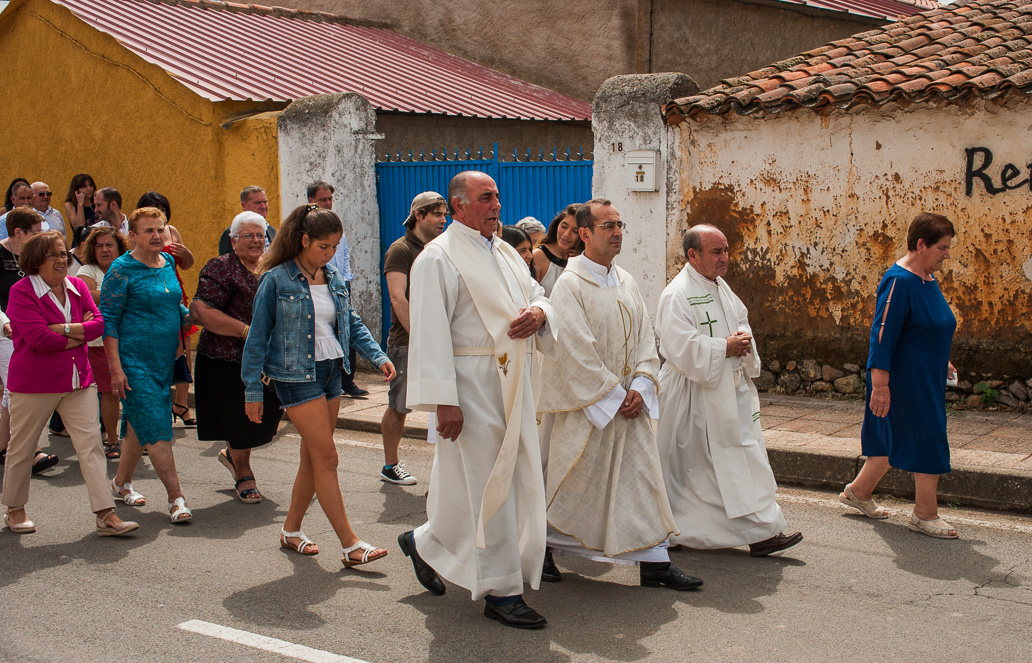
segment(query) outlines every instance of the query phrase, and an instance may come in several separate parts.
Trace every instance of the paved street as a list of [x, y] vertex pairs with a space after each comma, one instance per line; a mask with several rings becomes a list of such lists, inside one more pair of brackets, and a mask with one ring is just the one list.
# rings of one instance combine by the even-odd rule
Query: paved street
[[[389, 486], [376, 480], [381, 457], [377, 435], [338, 430], [341, 484], [352, 521], [362, 538], [390, 549], [390, 556], [362, 571], [341, 569], [331, 528], [317, 505], [313, 506], [303, 530], [323, 547], [317, 557], [303, 557], [278, 548], [277, 535], [285, 514], [299, 441], [286, 424], [276, 442], [256, 452], [254, 465], [266, 501], [254, 507], [233, 499], [229, 474], [216, 460], [217, 447], [198, 442], [192, 430], [177, 429], [176, 459], [196, 521], [175, 527], [168, 523], [163, 490], [146, 460], [134, 485], [150, 499], [144, 508], [118, 507], [119, 514], [142, 523], [138, 535], [124, 540], [96, 538], [81, 479], [67, 439], [50, 437], [43, 444], [63, 457], [49, 477], [33, 480], [29, 516], [38, 522], [38, 533], [19, 536], [0, 530], [0, 661], [133, 661], [181, 663], [185, 661], [440, 661], [615, 661], [688, 660], [711, 661], [891, 660], [1030, 661], [1028, 642], [1032, 626], [1032, 518], [945, 508], [962, 533], [960, 541], [936, 541], [907, 531], [903, 524], [909, 504], [891, 501], [892, 519], [878, 523], [853, 516], [828, 493], [785, 489], [781, 497], [791, 528], [803, 530], [807, 540], [781, 558], [753, 559], [743, 550], [702, 553], [675, 551], [674, 562], [707, 583], [695, 593], [639, 588], [635, 569], [560, 557], [565, 582], [528, 593], [528, 601], [551, 621], [539, 632], [514, 631], [481, 617], [482, 606], [453, 584], [442, 598], [422, 591], [395, 542], [397, 534], [423, 522], [425, 480], [415, 487]], [[408, 438], [402, 443], [409, 470], [422, 479], [428, 477], [432, 450]], [[293, 659], [267, 649], [301, 644], [287, 651]]]

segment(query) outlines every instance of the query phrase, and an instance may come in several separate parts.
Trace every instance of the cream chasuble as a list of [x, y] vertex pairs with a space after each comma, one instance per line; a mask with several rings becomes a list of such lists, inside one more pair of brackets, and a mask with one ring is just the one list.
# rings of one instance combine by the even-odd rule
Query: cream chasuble
[[[555, 354], [555, 319], [543, 290], [530, 276], [525, 264], [512, 247], [496, 238], [489, 247], [480, 233], [454, 221], [442, 235], [428, 244], [413, 265], [410, 292], [411, 337], [408, 364], [408, 408], [434, 412], [439, 404], [460, 406], [465, 421], [458, 440], [437, 440], [427, 503], [428, 522], [414, 531], [418, 552], [442, 577], [471, 591], [474, 601], [488, 594], [499, 596], [521, 594], [525, 580], [537, 589], [545, 545], [544, 497], [530, 371], [532, 343], [542, 352]], [[522, 340], [508, 339], [508, 327], [520, 308], [539, 306], [548, 318], [547, 332]]]
[[680, 535], [671, 537], [671, 542], [694, 548], [725, 548], [758, 542], [782, 532], [786, 523], [775, 498], [777, 486], [768, 461], [759, 420], [759, 398], [751, 379], [759, 375], [761, 364], [754, 342], [751, 354], [743, 358], [726, 356], [726, 337], [739, 330], [752, 334], [745, 306], [721, 277], [715, 283], [701, 276], [694, 268], [687, 264], [662, 292], [657, 317], [661, 353], [666, 361], [660, 373], [660, 406], [662, 413], [658, 436], [668, 494]]
[[636, 376], [656, 382], [659, 363], [651, 322], [636, 283], [626, 271], [613, 265], [618, 283], [603, 289], [580, 259], [572, 259], [552, 290], [551, 299], [561, 330], [558, 360], [542, 361], [542, 389], [538, 409], [556, 414], [551, 434], [546, 488], [549, 525], [560, 534], [577, 539], [584, 547], [608, 558], [661, 545], [676, 528], [666, 495], [652, 421], [645, 411], [634, 420], [618, 414], [600, 430], [590, 423], [588, 408], [606, 398], [617, 384], [627, 390]]

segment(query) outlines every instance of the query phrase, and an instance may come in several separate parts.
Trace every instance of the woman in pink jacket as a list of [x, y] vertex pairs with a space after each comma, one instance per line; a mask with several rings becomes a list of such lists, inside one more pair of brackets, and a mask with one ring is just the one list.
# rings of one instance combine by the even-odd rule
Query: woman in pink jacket
[[83, 281], [66, 275], [69, 258], [61, 233], [50, 231], [36, 235], [24, 244], [19, 256], [19, 266], [28, 275], [11, 288], [7, 313], [13, 329], [14, 352], [11, 359], [8, 380], [11, 404], [11, 439], [6, 457], [2, 501], [7, 508], [4, 518], [5, 526], [17, 533], [35, 532], [35, 524], [27, 517], [25, 506], [28, 501], [31, 460], [42, 430], [55, 410], [61, 415], [77, 454], [100, 536], [119, 536], [138, 529], [137, 523], [120, 519], [114, 512], [114, 502], [107, 483], [106, 462], [101, 443], [97, 394], [87, 357], [87, 342], [101, 335], [104, 327], [102, 317]]

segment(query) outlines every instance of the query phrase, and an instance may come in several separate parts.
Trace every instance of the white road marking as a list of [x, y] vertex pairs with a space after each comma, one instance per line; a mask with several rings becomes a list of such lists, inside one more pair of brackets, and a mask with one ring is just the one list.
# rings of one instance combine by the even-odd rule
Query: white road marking
[[[954, 524], [976, 526], [1023, 533], [1032, 533], [1032, 527], [1013, 523], [988, 521], [984, 520], [969, 518], [957, 515], [950, 515], [946, 518], [949, 523]], [[778, 501], [813, 505], [834, 508], [852, 512], [859, 513], [854, 509], [835, 500], [787, 494], [778, 492]], [[886, 507], [891, 515], [909, 517], [911, 509], [894, 509], [890, 507]]]
[[179, 629], [212, 637], [266, 651], [272, 652], [283, 656], [313, 663], [368, 663], [362, 660], [315, 649], [281, 640], [264, 636], [199, 620], [189, 620], [178, 625]]

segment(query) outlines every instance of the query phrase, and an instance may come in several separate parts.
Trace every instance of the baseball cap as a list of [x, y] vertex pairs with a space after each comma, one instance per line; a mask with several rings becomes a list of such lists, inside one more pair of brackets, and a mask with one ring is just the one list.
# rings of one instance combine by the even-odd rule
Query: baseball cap
[[404, 222], [404, 226], [410, 226], [415, 220], [415, 212], [420, 209], [431, 205], [438, 204], [447, 205], [447, 202], [441, 194], [431, 191], [427, 191], [419, 194], [413, 198], [410, 207], [410, 213]]
[[528, 216], [523, 218], [515, 224], [515, 226], [529, 233], [534, 232], [546, 233], [546, 227], [538, 220], [532, 216]]

